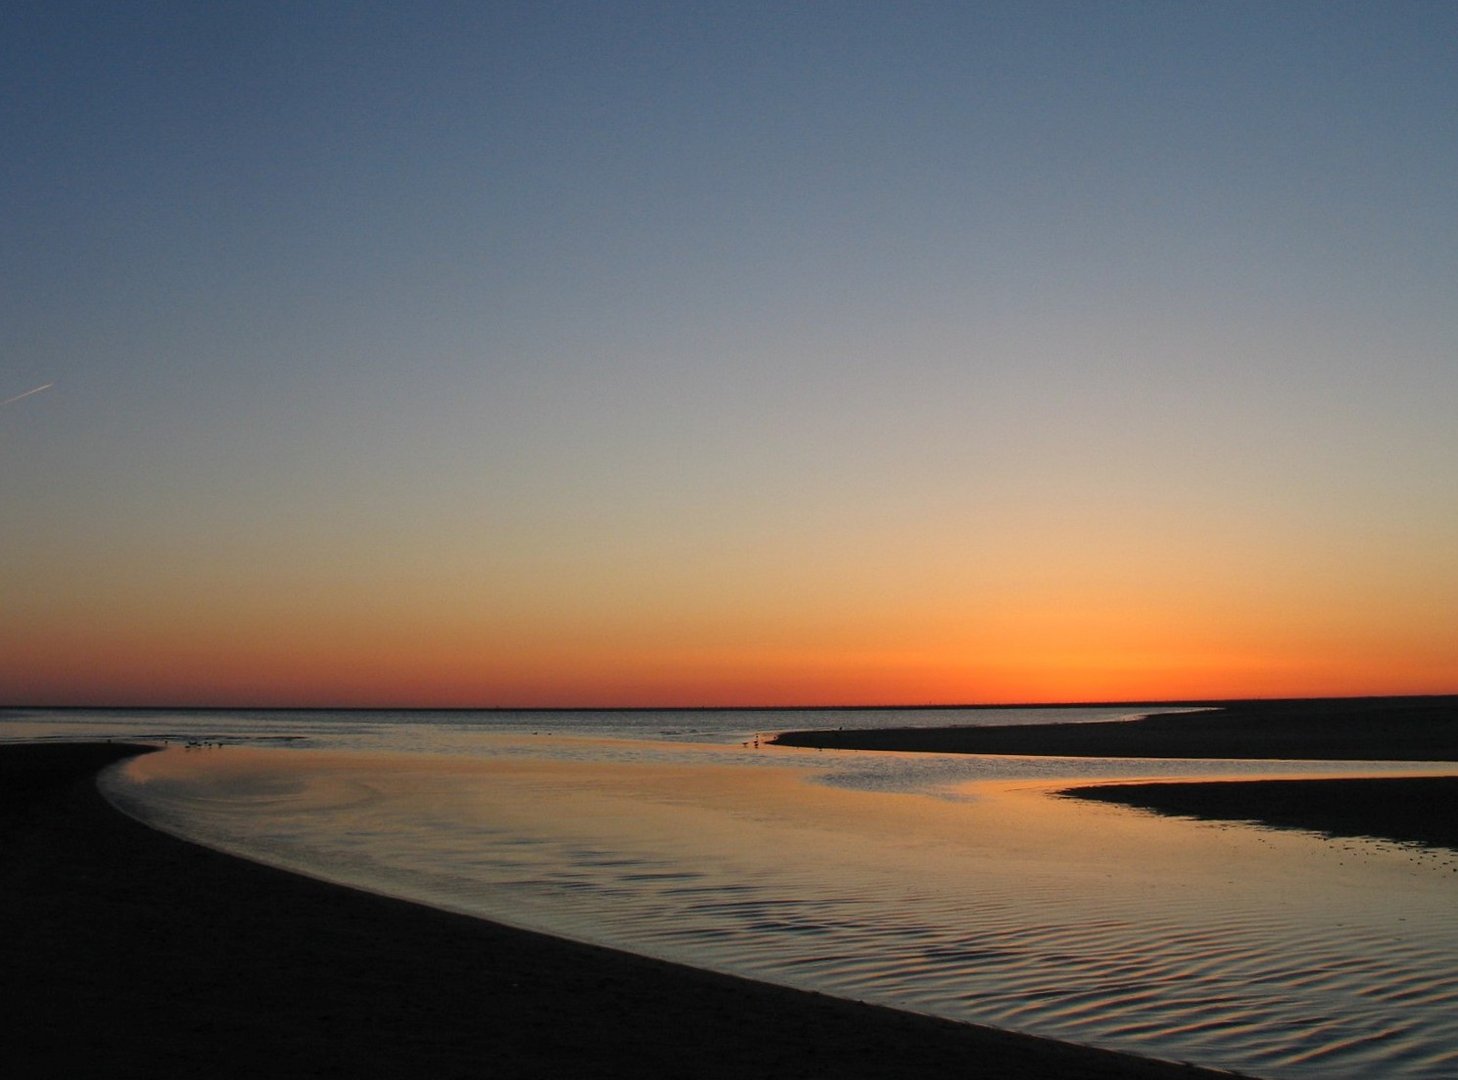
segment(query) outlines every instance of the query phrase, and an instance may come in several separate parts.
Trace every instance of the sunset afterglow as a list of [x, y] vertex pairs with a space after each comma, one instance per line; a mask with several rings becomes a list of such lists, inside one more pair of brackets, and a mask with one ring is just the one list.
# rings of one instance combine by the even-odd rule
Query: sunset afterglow
[[1216, 4], [622, 5], [507, 5], [42, 7], [3, 16], [8, 87], [0, 384], [0, 704], [535, 706], [978, 703], [1458, 692], [1458, 141], [1458, 9], [1437, 5]]

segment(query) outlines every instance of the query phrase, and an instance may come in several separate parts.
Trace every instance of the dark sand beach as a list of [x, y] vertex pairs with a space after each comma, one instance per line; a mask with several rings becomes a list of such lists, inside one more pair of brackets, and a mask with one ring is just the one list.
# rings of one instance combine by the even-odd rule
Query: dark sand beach
[[733, 1077], [974, 1077], [1163, 1078], [1223, 1075], [768, 986], [495, 925], [266, 868], [160, 834], [116, 812], [95, 790], [94, 773], [138, 749], [114, 744], [0, 746], [0, 910], [4, 917], [3, 977], [8, 1001], [0, 1071], [6, 1077]]
[[1458, 849], [1458, 776], [1424, 777], [1251, 780], [1208, 782], [1161, 782], [1083, 786], [1062, 790], [1061, 795], [1138, 807], [1167, 814], [1207, 820], [1247, 821], [1272, 827], [1304, 829], [1334, 837], [1366, 837]]
[[1155, 715], [1132, 721], [984, 727], [909, 728], [784, 732], [772, 741], [791, 746], [868, 750], [1022, 755], [1231, 759], [1458, 761], [1458, 696], [1413, 698], [1323, 699], [1224, 703], [1207, 711]]

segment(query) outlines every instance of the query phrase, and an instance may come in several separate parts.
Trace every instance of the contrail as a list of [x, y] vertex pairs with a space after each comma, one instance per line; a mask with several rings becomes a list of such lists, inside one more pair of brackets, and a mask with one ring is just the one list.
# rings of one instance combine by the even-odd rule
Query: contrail
[[0, 406], [7, 405], [48, 389], [54, 386], [55, 382], [50, 382], [4, 400], [0, 402]]

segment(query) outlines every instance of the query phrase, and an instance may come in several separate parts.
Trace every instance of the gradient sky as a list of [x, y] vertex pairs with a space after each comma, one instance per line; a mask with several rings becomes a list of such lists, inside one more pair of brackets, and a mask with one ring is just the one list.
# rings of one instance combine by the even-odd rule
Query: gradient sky
[[509, 705], [971, 702], [1458, 691], [1458, 6], [1439, 3], [197, 3], [79, 4], [7, 3], [0, 18], [0, 400], [55, 382], [0, 409], [0, 703]]

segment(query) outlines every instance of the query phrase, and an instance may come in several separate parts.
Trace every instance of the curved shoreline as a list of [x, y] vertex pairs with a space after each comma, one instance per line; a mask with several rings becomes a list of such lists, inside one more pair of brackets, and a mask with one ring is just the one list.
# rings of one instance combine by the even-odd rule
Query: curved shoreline
[[1188, 1078], [1226, 1074], [947, 1021], [735, 978], [506, 927], [271, 869], [158, 833], [112, 808], [95, 787], [97, 769], [150, 748], [117, 744], [32, 744], [0, 746], [0, 908], [9, 929], [0, 957], [13, 1004], [0, 1066], [12, 1078], [107, 1074], [111, 1077], [255, 1076], [522, 1077], [835, 1077], [970, 1076], [1087, 1078]]

